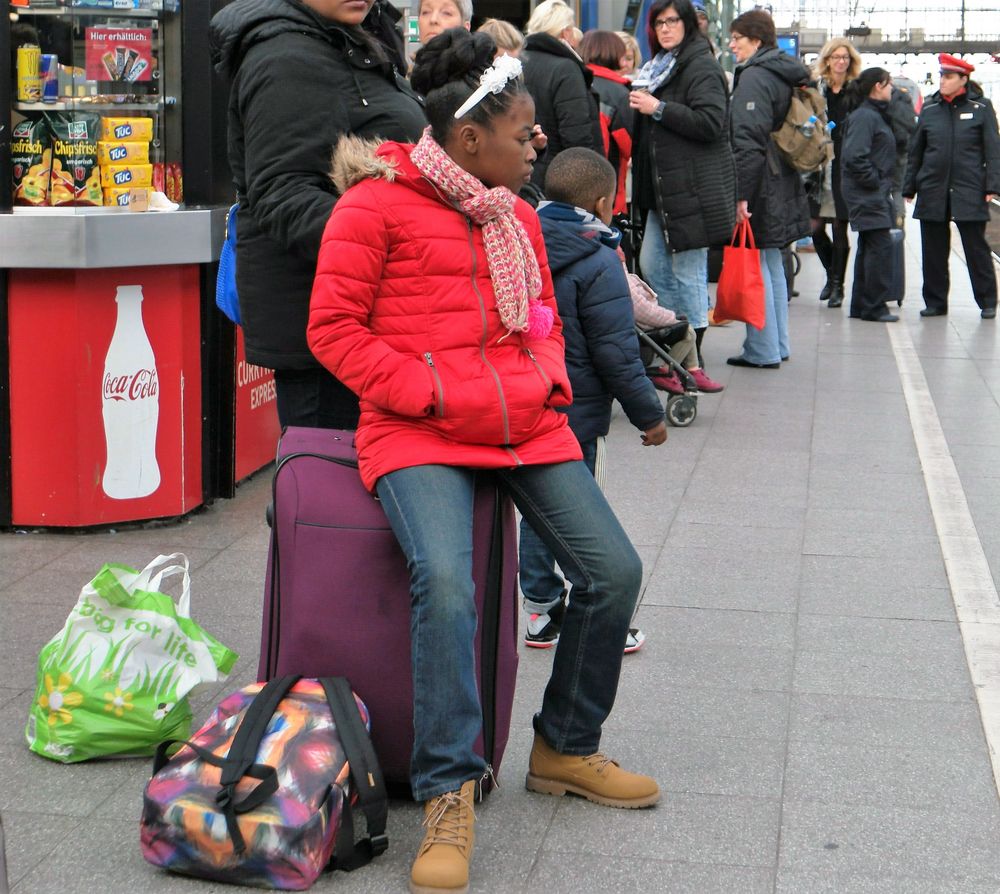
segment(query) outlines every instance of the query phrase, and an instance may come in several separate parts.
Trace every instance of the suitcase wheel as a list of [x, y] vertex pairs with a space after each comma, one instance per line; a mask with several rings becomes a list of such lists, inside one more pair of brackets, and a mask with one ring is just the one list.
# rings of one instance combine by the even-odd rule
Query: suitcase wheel
[[271, 528], [273, 527], [273, 523], [274, 511], [273, 503], [269, 503], [265, 510], [265, 520], [268, 527]]

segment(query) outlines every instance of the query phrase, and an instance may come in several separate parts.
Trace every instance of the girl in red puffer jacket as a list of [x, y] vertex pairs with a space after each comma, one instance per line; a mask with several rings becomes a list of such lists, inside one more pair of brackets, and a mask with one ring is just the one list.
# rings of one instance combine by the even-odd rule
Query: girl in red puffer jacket
[[455, 28], [434, 39], [418, 54], [411, 81], [424, 96], [431, 126], [416, 145], [341, 143], [334, 174], [343, 193], [325, 229], [311, 304], [308, 340], [317, 358], [360, 396], [361, 416], [356, 438], [362, 478], [377, 493], [411, 568], [411, 632], [415, 737], [410, 780], [415, 797], [427, 802], [426, 833], [411, 872], [412, 891], [464, 891], [473, 840], [473, 802], [477, 786], [491, 771], [473, 749], [482, 724], [475, 674], [474, 639], [477, 624], [472, 573], [472, 507], [475, 476], [488, 468], [555, 555], [574, 587], [540, 712], [536, 714], [526, 787], [550, 795], [570, 791], [611, 807], [643, 807], [657, 802], [660, 790], [652, 778], [626, 772], [598, 752], [601, 728], [613, 705], [624, 644], [641, 581], [641, 562], [582, 459], [575, 437], [556, 408], [572, 401], [540, 225], [533, 211], [514, 195], [532, 176], [534, 109], [513, 56], [496, 60], [492, 38]]

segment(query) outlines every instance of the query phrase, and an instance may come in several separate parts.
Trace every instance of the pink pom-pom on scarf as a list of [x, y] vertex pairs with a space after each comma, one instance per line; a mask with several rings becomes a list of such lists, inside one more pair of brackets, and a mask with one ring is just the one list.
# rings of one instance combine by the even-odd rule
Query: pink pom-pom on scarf
[[538, 300], [534, 300], [529, 303], [528, 314], [528, 324], [526, 332], [529, 339], [540, 340], [548, 337], [554, 324], [554, 317], [552, 309]]

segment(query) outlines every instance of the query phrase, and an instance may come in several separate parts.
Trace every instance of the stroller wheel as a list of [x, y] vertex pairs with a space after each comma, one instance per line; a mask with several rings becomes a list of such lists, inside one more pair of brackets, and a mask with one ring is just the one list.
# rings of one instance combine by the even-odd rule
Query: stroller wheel
[[695, 395], [684, 394], [671, 396], [667, 401], [666, 408], [666, 415], [669, 422], [676, 427], [687, 427], [695, 420], [697, 413], [697, 399]]

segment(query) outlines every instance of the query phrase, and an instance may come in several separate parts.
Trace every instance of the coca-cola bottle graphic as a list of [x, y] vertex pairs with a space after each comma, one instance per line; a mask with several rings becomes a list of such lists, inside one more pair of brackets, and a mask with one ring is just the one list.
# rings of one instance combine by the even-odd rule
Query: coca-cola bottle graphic
[[154, 354], [142, 320], [142, 287], [137, 285], [117, 287], [117, 321], [105, 361], [102, 385], [104, 427], [107, 447], [107, 461], [102, 480], [103, 490], [108, 497], [121, 500], [145, 497], [153, 493], [159, 486], [161, 478], [155, 450], [159, 408], [158, 381]]

